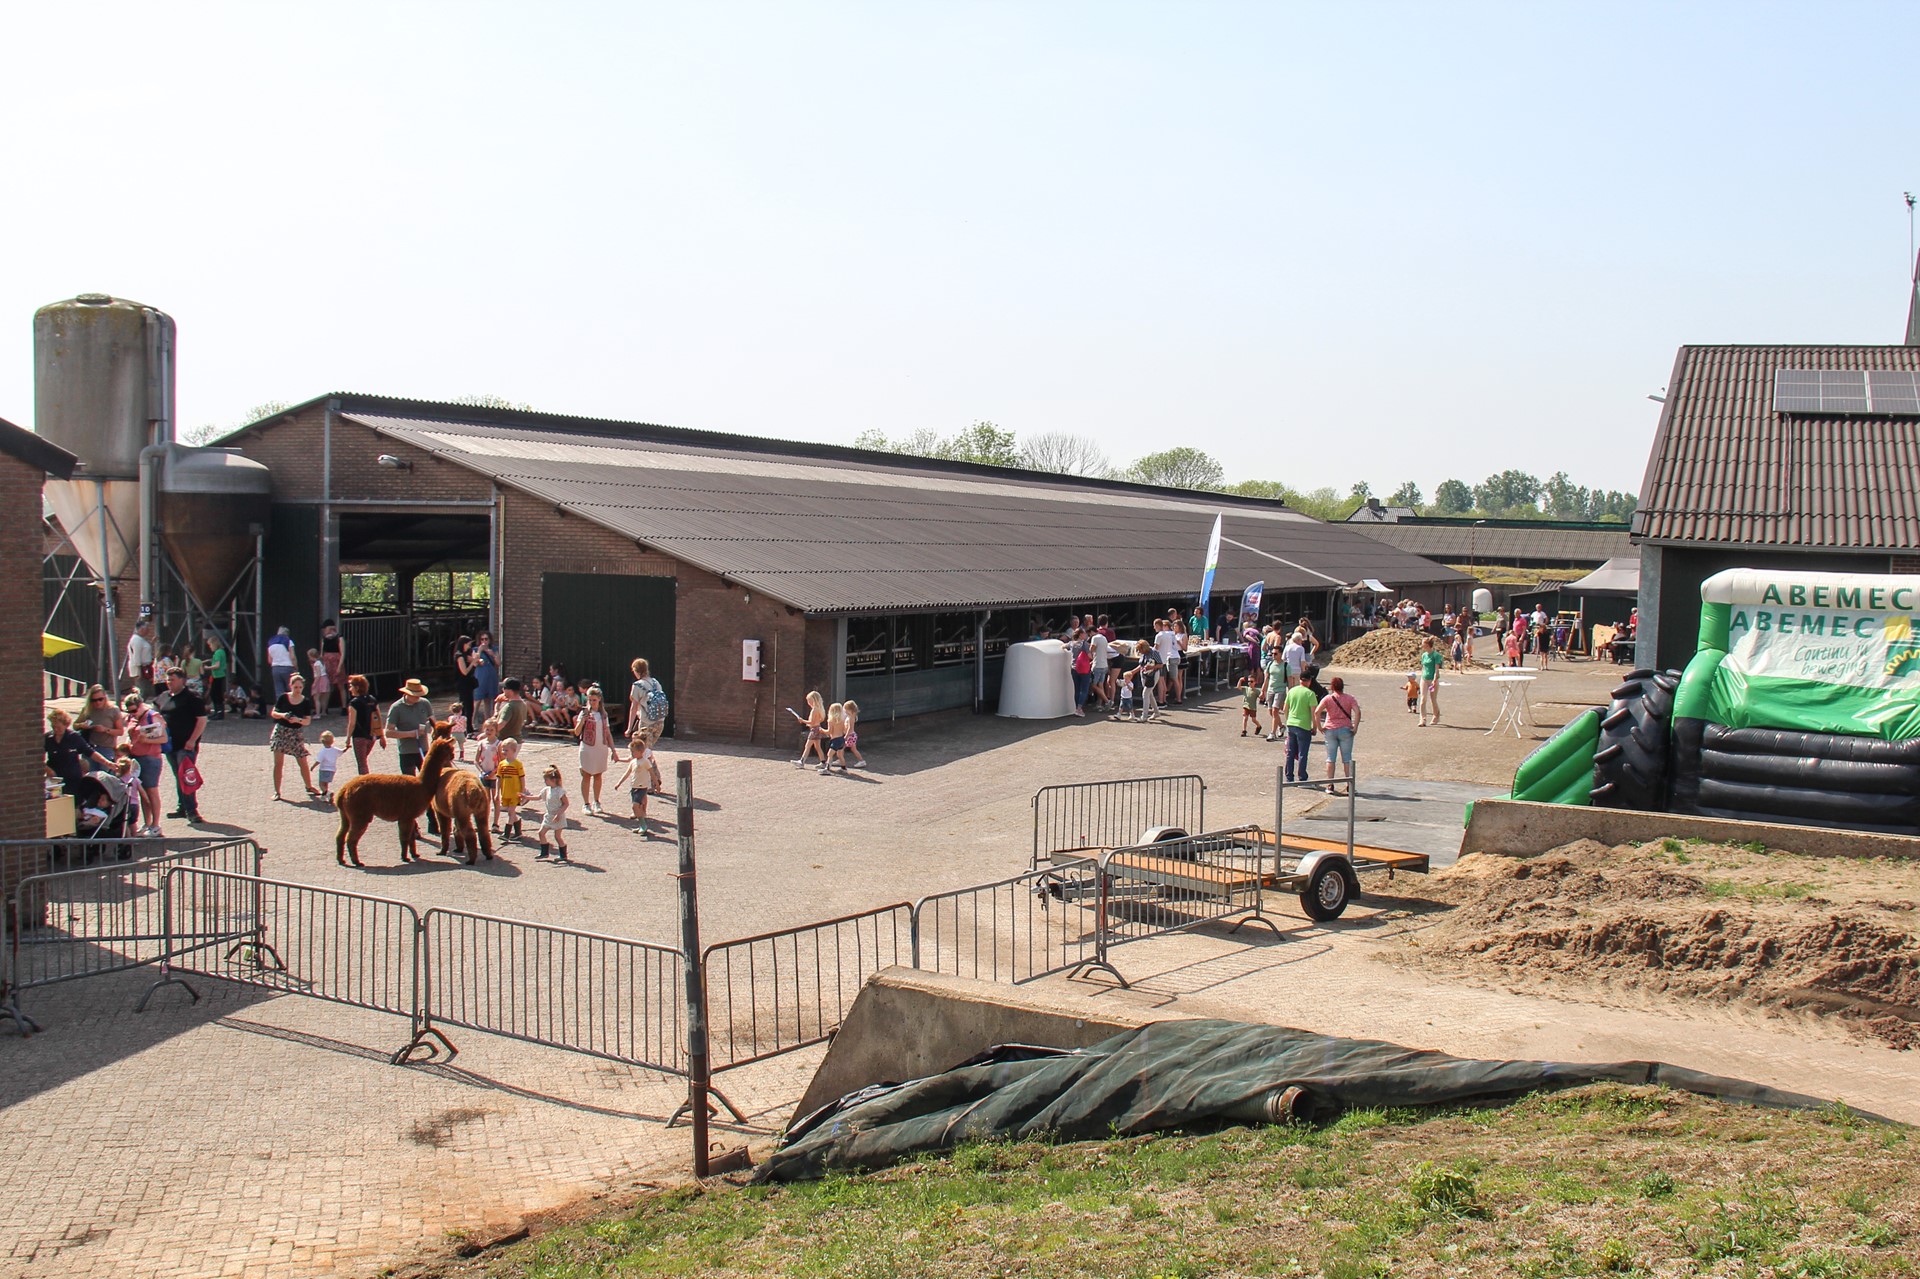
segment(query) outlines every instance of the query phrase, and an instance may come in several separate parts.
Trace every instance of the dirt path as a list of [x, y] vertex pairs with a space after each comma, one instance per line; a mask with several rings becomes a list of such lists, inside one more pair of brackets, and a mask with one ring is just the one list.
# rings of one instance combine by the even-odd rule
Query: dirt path
[[1282, 902], [1278, 937], [1251, 926], [1230, 938], [1216, 932], [1187, 934], [1114, 949], [1113, 958], [1134, 989], [1123, 992], [1090, 980], [1051, 979], [1056, 987], [1092, 1001], [1117, 1000], [1137, 1006], [1290, 1025], [1331, 1034], [1374, 1038], [1466, 1056], [1558, 1060], [1656, 1060], [1832, 1099], [1904, 1122], [1920, 1123], [1920, 1101], [1912, 1087], [1916, 1061], [1912, 1054], [1863, 1040], [1822, 1015], [1802, 1010], [1765, 1011], [1737, 1003], [1619, 997], [1604, 989], [1531, 986], [1462, 976], [1402, 962], [1407, 930], [1424, 903], [1381, 901], [1373, 908], [1359, 907], [1330, 929], [1317, 929]]

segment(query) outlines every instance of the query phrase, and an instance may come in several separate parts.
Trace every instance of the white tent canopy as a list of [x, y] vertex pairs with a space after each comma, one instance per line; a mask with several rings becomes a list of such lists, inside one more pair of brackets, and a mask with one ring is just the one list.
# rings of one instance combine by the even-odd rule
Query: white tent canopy
[[1638, 596], [1640, 581], [1640, 561], [1638, 557], [1618, 557], [1608, 559], [1596, 570], [1562, 588], [1565, 593], [1577, 595], [1609, 595]]

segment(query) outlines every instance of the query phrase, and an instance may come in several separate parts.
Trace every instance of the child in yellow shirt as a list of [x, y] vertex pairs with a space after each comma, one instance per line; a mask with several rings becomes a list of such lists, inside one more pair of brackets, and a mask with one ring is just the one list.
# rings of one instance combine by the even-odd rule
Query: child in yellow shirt
[[526, 767], [519, 761], [520, 741], [509, 738], [500, 744], [500, 759], [497, 769], [500, 806], [505, 818], [502, 840], [519, 838], [522, 832], [520, 807], [523, 800]]

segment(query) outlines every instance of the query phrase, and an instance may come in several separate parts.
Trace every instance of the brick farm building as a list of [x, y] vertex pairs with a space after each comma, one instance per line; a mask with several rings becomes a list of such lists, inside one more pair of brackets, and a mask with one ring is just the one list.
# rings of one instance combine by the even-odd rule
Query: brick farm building
[[[350, 667], [387, 687], [414, 673], [446, 690], [457, 637], [490, 628], [508, 675], [532, 676], [554, 662], [623, 702], [631, 657], [646, 656], [672, 696], [674, 735], [771, 744], [808, 691], [860, 700], [868, 722], [958, 707], [994, 706], [1003, 648], [1077, 612], [1108, 612], [1124, 635], [1142, 634], [1149, 617], [1194, 601], [1209, 528], [1222, 515], [1226, 538], [1215, 583], [1214, 615], [1255, 579], [1267, 582], [1268, 615], [1308, 615], [1330, 624], [1339, 588], [1371, 577], [1438, 607], [1466, 599], [1467, 575], [1272, 502], [669, 427], [337, 393], [293, 407], [218, 441], [269, 467], [273, 500], [264, 556], [264, 627], [288, 626], [301, 649], [314, 644], [322, 618], [341, 618]], [[745, 678], [748, 649], [758, 649], [760, 679]], [[383, 584], [376, 600], [347, 589], [367, 581]]]

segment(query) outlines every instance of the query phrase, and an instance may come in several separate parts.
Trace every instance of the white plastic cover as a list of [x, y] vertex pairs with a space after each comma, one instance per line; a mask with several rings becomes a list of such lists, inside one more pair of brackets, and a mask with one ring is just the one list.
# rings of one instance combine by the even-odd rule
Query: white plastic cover
[[1048, 639], [1011, 644], [1006, 651], [998, 714], [1005, 717], [1032, 719], [1059, 718], [1073, 714], [1073, 690], [1071, 664], [1065, 645], [1061, 641]]

